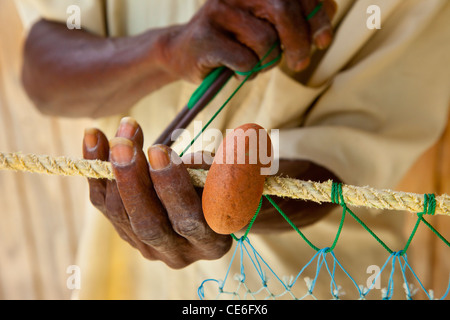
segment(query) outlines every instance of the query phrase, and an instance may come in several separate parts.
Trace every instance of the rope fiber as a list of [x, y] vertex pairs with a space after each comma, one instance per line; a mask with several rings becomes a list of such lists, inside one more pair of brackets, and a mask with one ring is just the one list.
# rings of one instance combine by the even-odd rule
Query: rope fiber
[[[262, 293], [268, 298], [274, 299], [286, 295], [298, 300], [291, 289], [303, 272], [313, 261], [317, 261], [316, 274], [314, 278], [304, 277], [309, 291], [301, 299], [308, 297], [315, 298], [313, 292], [320, 270], [324, 267], [331, 278], [330, 289], [333, 299], [338, 299], [342, 295], [341, 288], [335, 281], [335, 269], [340, 268], [353, 283], [360, 299], [365, 299], [368, 293], [373, 289], [375, 281], [367, 287], [358, 285], [337, 259], [333, 251], [336, 246], [343, 227], [346, 213], [352, 217], [387, 250], [390, 255], [378, 274], [377, 279], [390, 261], [392, 266], [387, 289], [382, 292], [382, 299], [389, 299], [393, 297], [394, 282], [392, 277], [396, 263], [400, 266], [407, 298], [411, 299], [414, 294], [405, 272], [409, 270], [430, 299], [435, 298], [432, 290], [427, 292], [407, 261], [406, 252], [420, 224], [424, 224], [450, 248], [450, 243], [428, 222], [424, 219], [424, 215], [450, 215], [450, 196], [429, 194], [424, 195], [384, 189], [380, 190], [369, 187], [360, 187], [338, 183], [331, 181], [319, 182], [307, 181], [277, 176], [271, 176], [266, 179], [260, 204], [244, 235], [239, 238], [233, 234], [231, 235], [237, 244], [224, 280], [210, 279], [204, 280], [198, 289], [200, 299], [206, 298], [204, 284], [211, 282], [218, 285], [218, 297], [225, 294], [235, 298], [241, 298], [239, 291], [243, 291], [242, 298], [253, 298]], [[250, 243], [248, 235], [262, 205], [263, 198], [269, 201], [292, 227], [316, 253], [297, 275], [285, 281], [280, 278]], [[320, 248], [311, 243], [299, 229], [280, 208], [271, 196], [324, 203], [329, 202], [341, 206], [343, 210], [341, 220], [335, 237], [331, 247]], [[66, 157], [53, 157], [46, 155], [7, 153], [0, 153], [0, 170], [7, 170], [66, 176], [78, 176], [93, 179], [115, 179], [111, 163], [98, 160], [73, 159]], [[406, 211], [417, 214], [417, 221], [403, 249], [399, 251], [393, 251], [358, 217], [350, 210], [349, 206]], [[280, 43], [276, 43], [254, 68], [247, 72], [235, 72], [246, 77], [226, 101], [222, 105], [180, 156], [184, 154], [252, 75], [278, 62], [281, 55], [271, 61], [263, 63], [270, 54]], [[194, 93], [188, 104], [189, 109], [193, 107], [220, 75], [224, 68], [219, 68], [208, 76]], [[261, 280], [261, 288], [255, 291], [251, 290], [245, 283], [245, 273], [243, 259], [246, 254]], [[240, 272], [237, 276], [238, 286], [234, 291], [226, 291], [224, 287], [238, 248], [240, 255]], [[194, 187], [204, 187], [208, 170], [188, 169]], [[274, 294], [267, 285], [267, 277], [264, 268], [285, 288], [278, 294]], [[323, 7], [320, 1], [318, 5], [305, 19], [309, 20]], [[450, 284], [442, 297], [443, 300], [450, 291]], [[327, 254], [332, 259], [329, 263], [326, 258]]]
[[[376, 209], [401, 210], [417, 213], [424, 212], [425, 195], [384, 189], [378, 190], [373, 188], [348, 185], [342, 184], [342, 199], [337, 202], [335, 192], [332, 192], [333, 186], [333, 181], [320, 182], [306, 181], [285, 177], [271, 176], [266, 178], [263, 195], [326, 203], [330, 202], [339, 203], [345, 202], [346, 205], [356, 207], [364, 207]], [[17, 153], [0, 153], [0, 170], [20, 171], [44, 174], [68, 176], [79, 176], [87, 178], [115, 180], [111, 163], [98, 160], [73, 159], [66, 157], [53, 157], [46, 155], [23, 154]], [[433, 204], [435, 214], [450, 216], [450, 196], [443, 194], [434, 198]], [[197, 169], [188, 169], [194, 187], [204, 187], [208, 171]]]

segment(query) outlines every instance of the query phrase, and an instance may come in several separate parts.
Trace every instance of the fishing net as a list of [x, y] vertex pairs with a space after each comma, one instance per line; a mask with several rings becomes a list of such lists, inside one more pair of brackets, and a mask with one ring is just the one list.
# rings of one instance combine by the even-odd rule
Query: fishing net
[[[428, 227], [445, 245], [450, 246], [449, 242], [426, 220], [425, 216], [435, 214], [436, 206], [436, 197], [432, 194], [424, 194], [423, 211], [416, 213], [417, 220], [403, 248], [399, 251], [395, 251], [388, 247], [346, 204], [342, 193], [342, 184], [332, 183], [331, 199], [333, 203], [339, 204], [343, 208], [340, 222], [336, 229], [336, 236], [330, 247], [319, 248], [312, 243], [299, 228], [294, 225], [270, 196], [264, 195], [265, 200], [269, 201], [305, 242], [310, 247], [315, 251], [311, 258], [304, 266], [300, 266], [299, 271], [296, 275], [282, 276], [278, 275], [276, 270], [259, 253], [250, 241], [249, 232], [259, 212], [260, 206], [244, 235], [240, 237], [233, 236], [236, 243], [228, 270], [222, 279], [205, 279], [198, 288], [199, 299], [237, 299], [241, 300], [254, 299], [292, 299], [296, 300], [309, 299], [317, 299], [314, 292], [319, 279], [329, 282], [329, 298], [338, 300], [351, 292], [353, 297], [363, 300], [367, 298], [389, 300], [394, 297], [394, 290], [398, 290], [399, 286], [395, 283], [396, 275], [401, 275], [402, 282], [401, 287], [407, 300], [412, 300], [420, 290], [425, 297], [431, 300], [447, 298], [450, 287], [450, 282], [442, 296], [436, 296], [434, 290], [425, 288], [419, 277], [408, 262], [407, 251], [416, 232], [420, 225]], [[363, 228], [386, 250], [386, 261], [366, 284], [357, 283], [339, 260], [334, 251], [337, 245], [345, 222], [346, 216], [350, 216]], [[247, 273], [256, 273], [260, 280], [259, 285], [249, 286], [246, 282]], [[239, 264], [239, 272], [233, 275], [230, 274], [231, 266], [236, 260]], [[337, 273], [347, 278], [345, 287], [336, 281], [336, 277]], [[387, 274], [387, 280], [379, 290], [373, 290], [380, 285], [380, 281], [383, 274]], [[299, 290], [292, 290], [296, 287], [303, 286], [305, 292], [298, 296]], [[307, 269], [312, 276], [305, 276]]]
[[[329, 299], [340, 299], [352, 292], [357, 299], [379, 298], [387, 300], [394, 298], [394, 291], [400, 287], [406, 299], [413, 299], [420, 291], [427, 299], [445, 299], [450, 289], [450, 282], [444, 292], [437, 294], [430, 288], [426, 288], [408, 261], [407, 252], [419, 226], [428, 227], [441, 242], [450, 247], [448, 240], [427, 221], [427, 216], [438, 214], [450, 216], [450, 197], [446, 195], [436, 196], [432, 194], [420, 195], [349, 186], [334, 182], [320, 183], [302, 181], [277, 177], [269, 177], [266, 181], [264, 192], [258, 209], [244, 234], [240, 236], [232, 234], [235, 244], [227, 270], [221, 279], [207, 278], [198, 286], [198, 295], [200, 299], [292, 299], [317, 299], [316, 293], [319, 284], [329, 286]], [[278, 275], [277, 261], [267, 261], [252, 243], [250, 232], [253, 224], [258, 217], [263, 201], [269, 201], [299, 237], [313, 252], [310, 259], [302, 266], [298, 266], [298, 273], [290, 275]], [[329, 247], [318, 247], [293, 223], [272, 198], [274, 196], [319, 202], [331, 202], [342, 207], [341, 221], [336, 225], [336, 236]], [[336, 253], [343, 227], [347, 222], [351, 218], [372, 237], [386, 252], [386, 261], [367, 283], [358, 283], [346, 268], [346, 261], [341, 261]], [[110, 162], [77, 160], [60, 157], [0, 153], [0, 170], [12, 170], [100, 179], [115, 179]], [[388, 210], [406, 210], [416, 215], [417, 219], [403, 247], [398, 250], [391, 249], [350, 207], [364, 207]], [[262, 63], [279, 44], [277, 42], [252, 70], [241, 74], [246, 77], [180, 155], [181, 156], [187, 151], [244, 84], [253, 74], [276, 63], [280, 57], [266, 63]], [[191, 109], [224, 69], [219, 68], [208, 76], [194, 93], [188, 105]], [[201, 170], [189, 170], [194, 186], [203, 187], [207, 172]], [[257, 275], [258, 283], [247, 283], [249, 274]], [[310, 19], [321, 8], [321, 4], [306, 19]], [[378, 287], [382, 278], [385, 282], [380, 290], [373, 290]], [[236, 274], [232, 271], [236, 265], [238, 270]], [[396, 283], [400, 277], [402, 283]], [[345, 278], [345, 284], [339, 281]]]

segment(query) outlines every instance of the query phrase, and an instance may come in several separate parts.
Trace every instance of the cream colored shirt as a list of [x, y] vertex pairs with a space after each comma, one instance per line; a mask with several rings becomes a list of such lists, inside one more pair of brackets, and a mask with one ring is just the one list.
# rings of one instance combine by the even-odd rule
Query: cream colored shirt
[[[447, 23], [450, 16], [450, 4], [445, 0], [358, 0], [340, 0], [338, 13], [334, 23], [336, 30], [335, 40], [306, 84], [297, 83], [280, 68], [261, 74], [254, 81], [247, 83], [212, 125], [221, 131], [248, 122], [255, 122], [268, 129], [280, 129], [280, 157], [311, 160], [328, 168], [349, 184], [368, 185], [377, 188], [394, 188], [418, 157], [439, 138], [445, 127], [448, 114], [450, 74], [445, 68], [450, 64], [448, 37], [450, 33]], [[232, 252], [220, 260], [198, 262], [180, 271], [171, 270], [161, 263], [147, 261], [117, 237], [112, 228], [97, 211], [89, 215], [79, 252], [78, 264], [82, 271], [82, 286], [77, 298], [101, 298], [162, 299], [195, 298], [198, 285], [206, 278], [223, 278]], [[132, 36], [150, 28], [188, 21], [202, 2], [193, 0], [151, 1], [140, 2], [112, 0], [103, 2], [85, 0], [76, 1], [22, 0], [17, 2], [23, 18], [30, 25], [38, 16], [66, 23], [68, 4], [78, 4], [81, 9], [81, 21], [86, 30], [105, 36]], [[195, 88], [192, 84], [178, 82], [167, 86], [143, 99], [128, 112], [144, 127], [147, 148], [184, 105]], [[368, 265], [383, 265], [388, 255], [358, 224], [348, 218], [335, 253], [359, 284], [366, 284]], [[295, 232], [279, 235], [251, 236], [252, 243], [279, 275], [295, 275], [314, 254]], [[393, 248], [401, 250], [406, 240], [401, 232], [403, 217], [394, 213], [380, 214], [358, 209], [359, 216]], [[329, 246], [334, 238], [340, 217], [338, 211], [313, 227], [304, 228], [305, 232], [318, 247]], [[238, 84], [234, 79], [197, 118], [206, 122]], [[367, 8], [376, 3], [382, 11], [382, 30], [367, 29]], [[116, 129], [120, 116], [101, 120], [99, 125], [111, 136]], [[329, 298], [329, 280], [322, 277], [315, 292], [319, 298]], [[259, 283], [257, 275], [249, 272], [246, 277], [249, 284]], [[305, 293], [305, 286], [299, 283], [297, 297]], [[343, 283], [344, 289], [350, 297], [352, 288]], [[181, 152], [184, 143], [178, 143], [174, 148]]]
[[[17, 172], [1, 171], [0, 176], [0, 299], [69, 299], [73, 292], [66, 285], [69, 267], [76, 264], [77, 251], [88, 203], [84, 199], [89, 196], [85, 179], [79, 178], [70, 179], [53, 176], [42, 176]], [[92, 121], [87, 119], [70, 120], [42, 116], [28, 99], [22, 88], [20, 78], [22, 63], [22, 44], [26, 35], [13, 0], [1, 0], [0, 5], [0, 151], [5, 152], [17, 152], [54, 155], [65, 155], [77, 158], [81, 156], [80, 144], [84, 129], [92, 125]]]

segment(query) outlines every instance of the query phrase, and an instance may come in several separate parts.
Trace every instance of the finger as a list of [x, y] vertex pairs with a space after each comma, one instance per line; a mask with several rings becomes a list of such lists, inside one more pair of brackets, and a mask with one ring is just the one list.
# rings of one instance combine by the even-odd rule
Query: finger
[[198, 152], [186, 154], [181, 159], [186, 168], [192, 169], [196, 169], [209, 170], [210, 167], [213, 162], [214, 158], [214, 154], [210, 152], [206, 151], [198, 151]]
[[[321, 50], [327, 48], [330, 44], [332, 40], [333, 34], [332, 27], [329, 16], [327, 15], [327, 11], [325, 8], [325, 2], [321, 2], [318, 0], [302, 0], [301, 3], [303, 14], [305, 17], [309, 18], [308, 20], [310, 29], [310, 33], [315, 44], [317, 48]], [[328, 0], [327, 3], [331, 3]]]
[[334, 18], [336, 14], [338, 7], [337, 2], [336, 4], [335, 0], [324, 0], [323, 3], [323, 7], [327, 15], [329, 20], [332, 21]]
[[[114, 181], [109, 181], [105, 179], [88, 179], [90, 196], [91, 203], [109, 219], [120, 236], [120, 237], [130, 243], [131, 245], [136, 246], [124, 230], [124, 226], [126, 226], [127, 220], [124, 220], [123, 208]], [[93, 160], [96, 159], [104, 161], [109, 160], [109, 143], [105, 135], [100, 131], [94, 128], [84, 130], [85, 134], [83, 142], [83, 154], [85, 159]], [[121, 215], [117, 213], [121, 211]]]
[[[202, 37], [202, 41], [197, 46], [197, 50], [201, 53], [197, 54], [200, 58], [198, 63], [201, 70], [210, 70], [221, 66], [225, 66], [231, 70], [243, 73], [247, 72], [253, 69], [255, 65], [259, 62], [258, 56], [251, 50], [244, 45], [240, 43], [229, 34], [226, 34], [219, 30], [209, 29], [207, 33]], [[237, 76], [238, 78], [242, 78], [244, 76]], [[208, 51], [208, 55], [204, 53]]]
[[177, 236], [173, 230], [163, 207], [156, 194], [151, 180], [147, 161], [142, 150], [134, 145], [133, 141], [120, 137], [116, 137], [110, 141], [111, 151], [111, 161], [115, 175], [118, 189], [125, 209], [128, 215], [132, 230], [139, 240], [162, 253], [161, 257], [154, 257], [163, 260], [167, 254], [170, 262], [174, 262], [176, 247]]
[[[183, 163], [186, 169], [194, 169], [209, 170], [214, 159], [214, 154], [210, 152], [206, 151], [199, 151], [197, 152], [183, 155], [182, 160]], [[203, 187], [195, 187], [197, 194], [201, 200], [203, 192]]]
[[[85, 130], [83, 142], [83, 155], [84, 159], [91, 160], [98, 160], [107, 161], [109, 157], [109, 145], [108, 141], [106, 137], [100, 130], [94, 128], [90, 128]], [[106, 179], [88, 179], [90, 199], [91, 203], [98, 209], [103, 212], [105, 212], [105, 206], [106, 184], [107, 183]]]
[[[120, 235], [124, 238], [124, 234], [128, 234], [127, 238], [132, 238], [132, 229], [128, 215], [125, 209], [119, 192], [117, 186], [116, 181], [108, 181], [106, 184], [106, 195], [105, 199], [106, 207], [106, 214], [109, 220], [114, 224]], [[143, 135], [142, 130], [137, 122], [132, 117], [126, 117], [121, 119], [120, 123], [116, 132], [116, 137], [127, 139], [133, 142], [136, 146], [138, 148], [142, 149], [143, 141]], [[133, 242], [137, 242], [135, 239]]]
[[147, 259], [164, 261], [170, 266], [175, 268], [187, 265], [177, 254], [178, 242], [177, 236], [173, 231], [164, 209], [156, 195], [149, 173], [148, 163], [142, 150], [143, 140], [142, 129], [133, 118], [127, 117], [121, 120], [116, 136], [110, 143], [111, 147], [110, 157], [117, 181], [107, 194], [112, 196], [111, 201], [107, 202], [110, 206], [110, 212], [116, 214], [116, 224], [122, 237], [129, 240]]
[[141, 148], [142, 149], [144, 141], [144, 138], [142, 129], [135, 119], [131, 117], [125, 117], [121, 119], [118, 129], [116, 133], [116, 137], [122, 137], [131, 140], [135, 144], [137, 148]]
[[[230, 5], [223, 3], [222, 9], [211, 13], [211, 17], [215, 23], [228, 32], [231, 32], [238, 41], [250, 49], [258, 56], [259, 60], [263, 59], [272, 47], [272, 46], [278, 42], [278, 36], [274, 27], [267, 21], [258, 18], [249, 13], [249, 11], [231, 7]], [[277, 58], [280, 53], [280, 48], [276, 48], [262, 62], [262, 64], [269, 62]]]
[[119, 235], [122, 239], [126, 241], [134, 247], [138, 247], [139, 240], [134, 237], [130, 223], [117, 188], [117, 184], [113, 181], [108, 181], [106, 185], [105, 208], [105, 215], [112, 224]]
[[272, 23], [276, 29], [280, 40], [283, 47], [286, 60], [289, 68], [295, 71], [300, 71], [306, 68], [310, 64], [311, 42], [310, 32], [308, 24], [303, 17], [301, 5], [298, 1], [277, 0], [273, 1], [262, 2], [265, 3], [253, 9], [253, 13], [260, 18], [265, 19]]
[[195, 247], [191, 254], [198, 254], [205, 259], [210, 259], [221, 257], [229, 248], [231, 238], [228, 236], [219, 235], [212, 231], [206, 222], [203, 215], [201, 201], [196, 192], [191, 182], [189, 174], [177, 154], [168, 147], [163, 145], [154, 145], [148, 151], [151, 177], [156, 191], [167, 212], [169, 219], [174, 230], [182, 237], [189, 240]]

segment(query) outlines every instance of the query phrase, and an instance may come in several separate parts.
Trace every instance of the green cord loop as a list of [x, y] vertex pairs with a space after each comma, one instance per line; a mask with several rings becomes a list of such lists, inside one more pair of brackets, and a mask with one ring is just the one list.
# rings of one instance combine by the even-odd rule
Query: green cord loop
[[[401, 250], [399, 255], [402, 256], [406, 254], [407, 249], [408, 249], [413, 238], [421, 222], [425, 222], [426, 225], [428, 225], [422, 216], [427, 215], [434, 215], [435, 213], [436, 204], [435, 195], [433, 194], [425, 194], [424, 196], [424, 200], [423, 211], [418, 213], [418, 218], [414, 227], [407, 241], [403, 250]], [[439, 235], [437, 231], [432, 227], [430, 228], [439, 238]]]
[[434, 215], [435, 213], [436, 206], [436, 202], [435, 195], [433, 194], [425, 194], [424, 197], [424, 209], [423, 214]]
[[325, 252], [328, 253], [332, 251], [333, 251], [337, 244], [337, 242], [339, 238], [344, 224], [345, 216], [347, 211], [347, 207], [343, 196], [342, 188], [342, 184], [340, 183], [333, 182], [332, 184], [331, 197], [332, 203], [339, 204], [343, 209], [340, 223], [335, 238], [331, 247], [327, 248]]
[[335, 204], [341, 204], [342, 190], [342, 184], [334, 182], [332, 183], [331, 194], [331, 202]]
[[281, 54], [279, 54], [276, 58], [260, 66], [258, 66], [249, 71], [245, 72], [235, 71], [236, 74], [243, 76], [249, 76], [260, 71], [269, 67], [278, 62], [281, 58]]

